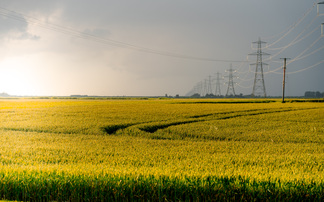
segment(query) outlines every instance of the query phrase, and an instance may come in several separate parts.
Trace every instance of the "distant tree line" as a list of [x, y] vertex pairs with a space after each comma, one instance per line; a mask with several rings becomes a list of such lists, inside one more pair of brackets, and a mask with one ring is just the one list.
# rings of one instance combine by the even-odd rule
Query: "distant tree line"
[[[250, 98], [254, 96], [250, 95], [245, 95], [241, 94], [233, 96], [233, 95], [228, 96], [220, 95], [207, 94], [204, 96], [203, 96], [198, 93], [196, 93], [192, 95], [189, 97], [196, 98]], [[314, 91], [306, 91], [304, 95], [305, 98], [324, 98], [324, 92]]]
[[204, 96], [203, 96], [198, 93], [196, 93], [192, 95], [189, 97], [196, 98], [239, 98], [250, 97], [248, 96], [244, 96], [242, 93], [238, 95], [231, 95], [227, 96], [221, 95], [207, 94]]
[[306, 91], [304, 97], [307, 98], [323, 98], [324, 96], [324, 92], [320, 93], [319, 91], [313, 92], [315, 91]]
[[4, 93], [0, 93], [0, 97], [10, 97], [10, 95], [6, 93], [2, 92]]

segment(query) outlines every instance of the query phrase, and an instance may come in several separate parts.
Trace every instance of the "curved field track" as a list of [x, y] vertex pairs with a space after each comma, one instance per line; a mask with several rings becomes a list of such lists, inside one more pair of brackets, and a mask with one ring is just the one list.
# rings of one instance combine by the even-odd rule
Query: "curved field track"
[[324, 200], [324, 102], [304, 102], [308, 100], [291, 100], [284, 104], [277, 100], [248, 99], [240, 100], [212, 99], [172, 99], [122, 100], [14, 99], [8, 100], [2, 99], [0, 103], [0, 198], [6, 200], [31, 201], [109, 201], [113, 200], [190, 201], [210, 201], [229, 200], [264, 201], [281, 200], [298, 201], [302, 200], [319, 201]]

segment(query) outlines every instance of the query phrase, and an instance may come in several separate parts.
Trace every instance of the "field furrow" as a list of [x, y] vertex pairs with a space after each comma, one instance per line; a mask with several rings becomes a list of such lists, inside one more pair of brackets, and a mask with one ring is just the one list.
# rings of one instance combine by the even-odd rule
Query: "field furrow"
[[157, 201], [161, 200], [172, 201], [202, 201], [235, 200], [251, 201], [255, 200], [322, 201], [324, 197], [324, 105], [320, 102], [288, 102], [284, 104], [277, 100], [161, 100], [157, 99], [137, 100], [19, 100], [0, 100], [0, 198], [6, 200], [31, 201], [98, 201], [125, 200]]

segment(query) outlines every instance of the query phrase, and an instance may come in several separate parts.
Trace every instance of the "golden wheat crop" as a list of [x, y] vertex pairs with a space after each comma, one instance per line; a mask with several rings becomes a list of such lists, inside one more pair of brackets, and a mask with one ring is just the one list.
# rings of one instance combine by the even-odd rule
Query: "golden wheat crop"
[[[320, 103], [287, 103], [283, 104], [279, 102], [263, 103], [218, 103], [214, 100], [210, 101], [202, 100], [22, 100], [0, 100], [0, 184], [4, 185], [17, 181], [28, 190], [28, 186], [34, 183], [46, 186], [46, 179], [55, 179], [58, 184], [69, 180], [77, 183], [109, 176], [140, 178], [157, 178], [166, 177], [180, 181], [190, 179], [209, 179], [209, 177], [247, 179], [259, 182], [304, 183], [308, 186], [315, 182], [320, 187], [324, 182], [324, 105]], [[95, 191], [104, 185], [99, 186], [91, 185]]]

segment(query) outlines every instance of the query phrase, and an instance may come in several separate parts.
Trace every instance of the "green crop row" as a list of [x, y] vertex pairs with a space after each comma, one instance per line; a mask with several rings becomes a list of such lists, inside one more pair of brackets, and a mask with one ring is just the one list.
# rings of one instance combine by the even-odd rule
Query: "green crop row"
[[67, 200], [148, 200], [169, 200], [173, 201], [198, 200], [312, 200], [323, 200], [324, 176], [324, 103], [291, 102], [283, 104], [278, 101], [256, 100], [259, 102], [249, 103], [238, 100], [156, 100], [152, 99], [146, 100], [37, 100], [19, 99], [17, 100], [0, 100], [0, 199], [31, 201], [38, 200], [62, 201]]
[[0, 175], [0, 197], [9, 200], [34, 201], [106, 201], [114, 200], [117, 201], [132, 201], [136, 200], [155, 201], [217, 201], [221, 200], [244, 201], [260, 200], [291, 201], [319, 201], [324, 198], [323, 185], [315, 182], [307, 183], [301, 181], [285, 183], [281, 183], [279, 179], [270, 179], [267, 181], [258, 181], [240, 177], [220, 177], [220, 178], [209, 176], [205, 178], [200, 178], [194, 177], [181, 179], [164, 176], [157, 177], [151, 176], [146, 177], [142, 176], [107, 176], [93, 177], [69, 175], [64, 175], [29, 173], [12, 173], [9, 175]]

